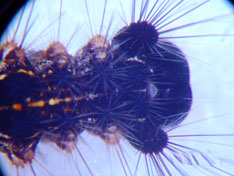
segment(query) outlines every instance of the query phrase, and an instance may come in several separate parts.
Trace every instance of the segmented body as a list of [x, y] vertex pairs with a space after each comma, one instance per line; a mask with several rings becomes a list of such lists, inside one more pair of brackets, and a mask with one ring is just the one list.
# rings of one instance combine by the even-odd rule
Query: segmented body
[[[1, 46], [0, 84], [1, 88], [0, 114], [1, 118], [0, 133], [1, 150], [16, 167], [23, 167], [33, 161], [38, 142], [42, 139], [54, 143], [62, 150], [72, 153], [77, 146], [78, 138], [83, 132], [87, 131], [102, 138], [107, 144], [119, 145], [121, 139], [125, 138], [137, 151], [151, 157], [154, 168], [159, 175], [164, 173], [171, 174], [160, 157], [165, 156], [163, 150], [172, 150], [173, 146], [166, 131], [167, 127], [174, 127], [183, 121], [191, 108], [192, 100], [192, 93], [190, 83], [190, 74], [188, 62], [182, 50], [170, 41], [163, 39], [156, 27], [157, 23], [153, 20], [149, 22], [140, 15], [138, 21], [130, 23], [118, 31], [110, 40], [99, 34], [94, 36], [74, 55], [68, 54], [65, 46], [57, 41], [51, 42], [45, 50], [25, 52], [22, 47], [10, 42], [6, 43]], [[172, 166], [180, 175], [186, 173], [176, 167]], [[196, 157], [187, 157], [189, 161], [196, 161]], [[174, 148], [173, 154], [179, 153], [179, 148]], [[148, 17], [152, 19], [155, 14], [151, 12]], [[142, 4], [142, 8], [146, 6], [147, 2]], [[9, 45], [13, 49], [8, 49]], [[161, 161], [161, 166], [157, 166]], [[157, 158], [160, 162], [156, 162]]]

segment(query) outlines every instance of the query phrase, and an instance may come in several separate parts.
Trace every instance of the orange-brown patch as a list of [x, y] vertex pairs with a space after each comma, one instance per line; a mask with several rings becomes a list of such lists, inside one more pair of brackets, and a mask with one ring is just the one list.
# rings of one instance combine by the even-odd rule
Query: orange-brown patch
[[17, 111], [22, 111], [23, 107], [22, 108], [22, 104], [17, 103], [12, 105], [12, 109], [16, 110]]

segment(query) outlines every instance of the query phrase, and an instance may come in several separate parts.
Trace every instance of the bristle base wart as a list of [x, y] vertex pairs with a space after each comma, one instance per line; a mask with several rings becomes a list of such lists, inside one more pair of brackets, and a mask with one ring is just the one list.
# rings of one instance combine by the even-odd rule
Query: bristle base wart
[[162, 130], [161, 127], [152, 125], [147, 119], [142, 119], [137, 122], [135, 122], [131, 124], [132, 130], [131, 130], [127, 133], [126, 137], [131, 145], [136, 149], [141, 152], [147, 154], [157, 154], [163, 151], [163, 149], [167, 147], [168, 142], [168, 138], [167, 133]]
[[6, 154], [11, 163], [17, 168], [19, 167], [24, 168], [26, 164], [31, 164], [35, 156], [35, 151], [38, 144], [41, 136], [40, 133], [38, 133], [34, 135], [34, 136], [27, 139], [23, 138], [16, 138], [8, 136], [6, 139], [6, 135], [3, 135], [3, 137], [1, 133], [0, 140], [1, 140], [0, 145], [1, 143], [0, 151]]
[[31, 70], [32, 68], [29, 61], [27, 60], [26, 53], [24, 49], [19, 47], [13, 42], [10, 41], [5, 43], [0, 46], [0, 74], [3, 74], [14, 73], [21, 69], [27, 70]]
[[112, 48], [117, 48], [118, 53], [116, 54], [118, 55], [121, 53], [125, 53], [125, 54], [127, 58], [132, 57], [133, 57], [151, 52], [156, 44], [158, 40], [158, 33], [154, 26], [146, 21], [138, 21], [140, 22], [133, 23], [121, 29], [113, 39], [111, 44]]

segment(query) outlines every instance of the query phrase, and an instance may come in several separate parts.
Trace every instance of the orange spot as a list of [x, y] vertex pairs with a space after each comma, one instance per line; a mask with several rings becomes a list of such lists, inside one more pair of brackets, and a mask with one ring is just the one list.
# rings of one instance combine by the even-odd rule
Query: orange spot
[[0, 137], [7, 139], [10, 139], [10, 136], [6, 135], [7, 134], [0, 133]]
[[40, 113], [44, 116], [45, 115], [45, 111], [43, 111]]
[[39, 100], [41, 101], [33, 102], [28, 104], [28, 107], [42, 107], [46, 104], [45, 103], [43, 100]]
[[0, 75], [0, 80], [4, 80], [7, 76], [7, 74], [4, 74]]
[[[54, 114], [50, 114], [50, 116], [53, 120], [54, 117]], [[53, 126], [52, 128], [54, 128]]]
[[48, 91], [50, 92], [52, 90], [50, 86], [48, 86]]
[[13, 104], [12, 106], [12, 110], [13, 109], [17, 111], [21, 111], [23, 109], [21, 104]]
[[65, 100], [65, 102], [71, 102], [72, 100], [72, 98], [68, 97], [66, 97]]
[[23, 69], [21, 69], [16, 72], [20, 73], [24, 73], [29, 75], [30, 76], [34, 76], [34, 73], [31, 71], [27, 71]]
[[70, 108], [65, 108], [64, 111], [67, 112], [71, 112], [73, 110]]
[[31, 139], [36, 137], [41, 134], [40, 130], [38, 133], [37, 131], [34, 135], [30, 136]]

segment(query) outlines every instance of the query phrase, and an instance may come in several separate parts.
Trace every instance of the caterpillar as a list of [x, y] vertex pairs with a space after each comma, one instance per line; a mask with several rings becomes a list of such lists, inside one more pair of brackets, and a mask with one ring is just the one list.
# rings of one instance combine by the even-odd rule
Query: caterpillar
[[[231, 127], [233, 114], [232, 71], [232, 31], [230, 25], [233, 19], [231, 9], [222, 1], [173, 1], [169, 0], [147, 1], [71, 1], [46, 2], [37, 0], [29, 3], [20, 13], [12, 27], [7, 28], [5, 35], [2, 35], [1, 50], [1, 119], [1, 148], [2, 167], [8, 175], [199, 175], [233, 175], [232, 163], [233, 131]], [[172, 95], [179, 95], [176, 100]], [[177, 89], [183, 90], [181, 94]]]

